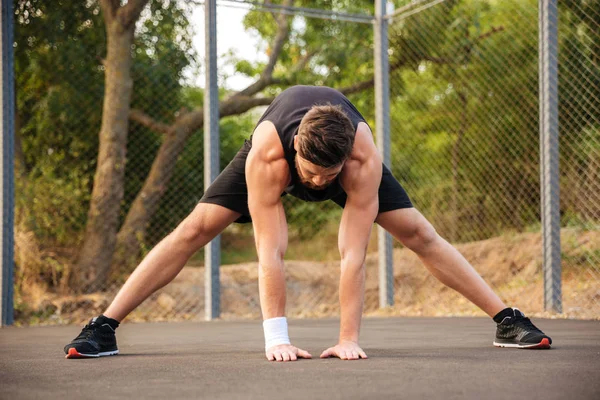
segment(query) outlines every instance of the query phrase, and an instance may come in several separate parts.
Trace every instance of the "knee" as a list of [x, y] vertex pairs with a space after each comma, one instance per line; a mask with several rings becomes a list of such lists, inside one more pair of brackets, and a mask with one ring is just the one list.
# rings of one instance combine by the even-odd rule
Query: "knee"
[[210, 229], [209, 216], [204, 212], [200, 210], [194, 210], [189, 216], [184, 219], [172, 233], [173, 239], [176, 243], [186, 245], [194, 245], [199, 242], [204, 242], [206, 237], [211, 235]]
[[417, 222], [408, 233], [408, 234], [400, 239], [401, 243], [418, 254], [425, 252], [433, 246], [439, 238], [439, 236], [433, 225], [423, 218], [422, 220]]

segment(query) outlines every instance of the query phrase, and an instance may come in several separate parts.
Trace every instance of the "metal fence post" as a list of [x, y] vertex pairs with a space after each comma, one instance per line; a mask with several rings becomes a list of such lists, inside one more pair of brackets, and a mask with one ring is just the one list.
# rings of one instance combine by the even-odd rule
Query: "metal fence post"
[[2, 65], [1, 69], [2, 81], [2, 150], [0, 154], [0, 168], [2, 196], [0, 202], [0, 211], [2, 222], [1, 238], [2, 246], [1, 254], [2, 264], [2, 272], [0, 276], [1, 297], [0, 310], [0, 326], [11, 325], [13, 321], [13, 284], [14, 252], [14, 150], [15, 108], [14, 75], [13, 40], [13, 17], [11, 0], [3, 0], [0, 8], [1, 40], [1, 49]]
[[[216, 178], [219, 172], [220, 153], [219, 146], [219, 121], [217, 75], [217, 40], [216, 17], [216, 0], [205, 0], [205, 73], [204, 116], [204, 183], [205, 191]], [[219, 277], [220, 257], [220, 235], [205, 246], [205, 320], [211, 320], [220, 316], [220, 281]]]
[[561, 254], [559, 200], [559, 178], [558, 103], [558, 17], [557, 0], [539, 0], [539, 43], [540, 129], [541, 187], [541, 206], [543, 249], [544, 293], [544, 305], [546, 310], [562, 313], [561, 277]]
[[[388, 22], [385, 18], [386, 10], [386, 0], [375, 0], [374, 51], [375, 77], [376, 131], [377, 145], [382, 155], [384, 163], [389, 167], [391, 166], [389, 108], [389, 71], [388, 48]], [[393, 283], [393, 244], [391, 235], [385, 231], [382, 227], [378, 227], [379, 277], [379, 304], [381, 308], [393, 305], [394, 290]]]

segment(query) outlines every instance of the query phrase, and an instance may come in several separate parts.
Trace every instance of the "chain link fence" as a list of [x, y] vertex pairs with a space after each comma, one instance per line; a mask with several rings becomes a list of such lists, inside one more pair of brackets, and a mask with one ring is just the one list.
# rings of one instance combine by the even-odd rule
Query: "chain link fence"
[[[202, 4], [194, 2], [151, 1], [139, 20], [133, 50], [133, 91], [127, 139], [127, 155], [117, 248], [108, 278], [84, 294], [72, 285], [77, 271], [77, 253], [83, 241], [98, 151], [98, 135], [102, 118], [106, 46], [102, 13], [97, 2], [28, 2], [15, 0], [17, 92], [17, 178], [15, 303], [17, 323], [79, 323], [104, 310], [139, 261], [191, 211], [204, 192], [202, 119], [204, 59], [197, 45], [204, 40], [199, 22], [204, 19]], [[541, 263], [538, 102], [538, 18], [536, 1], [446, 0], [415, 13], [395, 15], [389, 22], [392, 169], [417, 207], [447, 239], [456, 245], [504, 300], [529, 312], [543, 312]], [[600, 13], [596, 2], [572, 1], [560, 5], [561, 204], [563, 227], [563, 290], [565, 315], [588, 318], [600, 317], [599, 171], [600, 164], [598, 41]], [[329, 85], [344, 91], [374, 128], [372, 24], [319, 18], [336, 8], [325, 1], [322, 15], [287, 16], [288, 36], [273, 73], [276, 82], [262, 89], [261, 97], [272, 98], [292, 83]], [[331, 202], [305, 203], [286, 195], [283, 200], [289, 225], [289, 245], [287, 255], [288, 317], [337, 316], [339, 263], [337, 232], [341, 209]], [[242, 11], [229, 5], [218, 7], [219, 87], [223, 104], [233, 92], [256, 82], [273, 53], [280, 9], [266, 9], [242, 5]], [[406, 249], [395, 248], [395, 308], [378, 311], [376, 237], [373, 233], [367, 260], [366, 312], [372, 314], [432, 315], [482, 314], [460, 295], [440, 285]], [[223, 318], [260, 316], [256, 256], [251, 224], [233, 224], [222, 234], [221, 305]], [[202, 320], [204, 315], [204, 256], [200, 250], [172, 283], [154, 294], [129, 316], [129, 320]], [[221, 168], [225, 167], [250, 134], [265, 105], [221, 118]], [[250, 53], [226, 51], [232, 45], [226, 39], [233, 23], [248, 27], [240, 41], [254, 38], [258, 46]], [[346, 3], [342, 11], [373, 15], [372, 4]], [[397, 2], [397, 8], [412, 2]]]
[[560, 165], [562, 263], [564, 284], [564, 310], [574, 315], [587, 314], [598, 317], [600, 313], [600, 128], [600, 3], [596, 1], [569, 1], [559, 5], [559, 85]]
[[[390, 74], [393, 171], [406, 187], [416, 206], [429, 218], [440, 234], [459, 247], [484, 278], [507, 303], [539, 314], [544, 310], [540, 218], [540, 190], [538, 48], [538, 1], [446, 1], [415, 14], [397, 16], [390, 21]], [[599, 111], [598, 26], [600, 8], [596, 2], [574, 1], [559, 4], [559, 87], [563, 293], [564, 314], [569, 316], [595, 318], [600, 315], [600, 293], [598, 289], [598, 251], [600, 243], [598, 200]], [[396, 296], [399, 308], [425, 314], [482, 313], [444, 288], [433, 277], [419, 276], [427, 281], [428, 290], [417, 294], [410, 287], [415, 274], [410, 264], [395, 262], [396, 278], [400, 288]]]
[[[107, 279], [97, 281], [86, 291], [73, 284], [80, 272], [77, 255], [83, 240], [99, 148], [98, 137], [102, 119], [105, 74], [106, 40], [102, 10], [96, 1], [81, 4], [15, 1], [18, 108], [22, 180], [18, 181], [17, 240], [16, 318], [18, 323], [79, 323], [104, 310], [141, 259], [191, 212], [203, 193], [203, 108], [204, 63], [202, 51], [204, 10], [201, 2], [154, 1], [150, 1], [137, 23], [131, 72], [133, 89], [127, 136], [127, 156], [116, 249]], [[259, 80], [274, 50], [278, 32], [287, 30], [285, 46], [278, 55], [272, 77], [279, 82], [266, 85], [257, 98], [271, 99], [288, 86], [298, 83], [335, 86], [345, 91], [366, 112], [364, 117], [372, 117], [372, 90], [368, 84], [372, 77], [371, 24], [332, 19], [328, 4], [304, 17], [304, 11], [283, 14], [280, 8], [264, 8], [258, 3], [250, 7], [244, 2], [230, 2], [218, 9], [219, 86], [222, 90], [220, 132], [221, 170], [227, 165], [248, 138], [268, 102], [260, 101], [257, 107], [225, 107], [233, 94]], [[257, 260], [251, 224], [233, 224], [222, 234], [221, 281], [223, 316], [260, 316], [257, 293], [256, 265], [248, 264]], [[289, 224], [289, 259], [319, 262], [338, 260], [337, 225], [341, 211], [334, 203], [307, 204], [287, 196], [283, 200]], [[149, 298], [129, 316], [129, 320], [179, 320], [204, 318], [204, 255], [202, 250], [193, 256], [175, 281]], [[289, 287], [291, 315], [299, 315], [305, 307], [318, 310], [322, 296], [307, 296], [301, 282]], [[232, 23], [247, 26], [245, 36], [236, 39], [255, 45], [251, 51], [229, 50], [236, 44], [229, 31]], [[299, 273], [292, 262], [288, 267], [291, 275]], [[334, 42], [340, 35], [346, 39], [343, 44]], [[331, 295], [337, 297], [335, 286]]]

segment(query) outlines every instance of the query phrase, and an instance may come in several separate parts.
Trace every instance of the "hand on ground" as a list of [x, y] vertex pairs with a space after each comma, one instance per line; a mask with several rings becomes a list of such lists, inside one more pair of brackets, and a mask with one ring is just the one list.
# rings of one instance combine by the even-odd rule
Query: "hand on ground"
[[309, 359], [312, 358], [311, 354], [304, 350], [298, 348], [292, 345], [280, 345], [274, 346], [266, 350], [266, 356], [269, 361], [295, 361], [299, 358], [305, 358]]
[[367, 357], [366, 353], [359, 347], [358, 343], [349, 341], [343, 341], [335, 346], [331, 347], [326, 350], [321, 354], [320, 358], [337, 357], [343, 360], [356, 360], [361, 358], [366, 359]]

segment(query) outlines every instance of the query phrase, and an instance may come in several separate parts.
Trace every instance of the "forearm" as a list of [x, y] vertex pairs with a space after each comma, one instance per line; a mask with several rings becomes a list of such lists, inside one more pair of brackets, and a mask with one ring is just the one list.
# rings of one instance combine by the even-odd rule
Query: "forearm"
[[363, 262], [342, 261], [339, 290], [339, 295], [341, 314], [340, 334], [339, 341], [349, 341], [358, 342], [363, 308], [364, 298], [365, 272]]
[[259, 262], [259, 288], [261, 307], [263, 318], [264, 320], [277, 317], [281, 317], [285, 315], [286, 293], [285, 277], [282, 260]]

